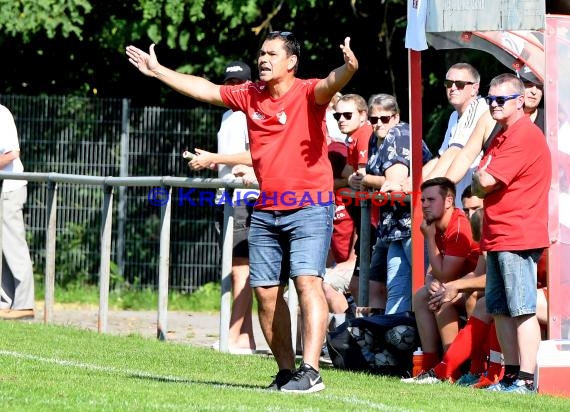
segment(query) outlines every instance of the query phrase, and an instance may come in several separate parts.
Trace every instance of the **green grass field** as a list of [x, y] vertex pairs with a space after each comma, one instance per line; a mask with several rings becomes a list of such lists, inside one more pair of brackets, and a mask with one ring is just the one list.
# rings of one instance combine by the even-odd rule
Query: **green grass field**
[[323, 367], [322, 375], [327, 387], [325, 391], [316, 394], [298, 395], [264, 391], [264, 387], [271, 381], [271, 377], [276, 371], [274, 360], [267, 356], [239, 356], [220, 353], [207, 349], [143, 338], [139, 336], [122, 337], [98, 334], [69, 327], [22, 322], [0, 322], [0, 411], [187, 411], [192, 410], [269, 411], [367, 411], [371, 410], [394, 411], [499, 411], [570, 411], [570, 400], [540, 395], [512, 395], [458, 387], [447, 384], [418, 386], [404, 384], [393, 378], [346, 372]]

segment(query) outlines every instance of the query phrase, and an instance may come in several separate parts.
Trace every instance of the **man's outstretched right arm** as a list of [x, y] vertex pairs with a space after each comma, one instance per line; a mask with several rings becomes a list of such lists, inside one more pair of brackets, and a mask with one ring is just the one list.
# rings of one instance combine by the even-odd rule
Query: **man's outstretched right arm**
[[139, 71], [147, 76], [157, 78], [165, 84], [180, 93], [200, 101], [220, 106], [225, 106], [221, 98], [220, 90], [220, 86], [200, 77], [180, 73], [163, 66], [158, 61], [154, 49], [155, 45], [152, 43], [149, 49], [149, 54], [136, 47], [131, 45], [127, 46], [126, 51], [130, 63], [134, 65]]

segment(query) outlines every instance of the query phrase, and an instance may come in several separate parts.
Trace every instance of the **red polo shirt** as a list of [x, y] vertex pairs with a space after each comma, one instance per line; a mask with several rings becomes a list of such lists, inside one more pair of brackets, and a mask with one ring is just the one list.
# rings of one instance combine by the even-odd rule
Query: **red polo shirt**
[[541, 130], [525, 116], [501, 133], [494, 139], [480, 163], [484, 165], [490, 157], [491, 159], [486, 171], [503, 184], [501, 188], [486, 195], [484, 202], [484, 217], [481, 243], [481, 249], [487, 251], [515, 251], [549, 247], [548, 227], [548, 194], [551, 182], [551, 156], [545, 137]]
[[445, 232], [441, 232], [436, 229], [435, 240], [436, 244], [440, 252], [445, 256], [464, 257], [465, 259], [462, 269], [458, 276], [459, 277], [463, 276], [471, 272], [475, 269], [480, 253], [480, 249], [478, 243], [473, 240], [470, 222], [462, 210], [458, 208], [455, 208]]

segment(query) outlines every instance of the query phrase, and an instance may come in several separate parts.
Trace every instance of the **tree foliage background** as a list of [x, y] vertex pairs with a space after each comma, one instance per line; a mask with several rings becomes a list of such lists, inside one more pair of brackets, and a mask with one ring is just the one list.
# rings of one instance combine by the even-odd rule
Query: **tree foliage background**
[[[125, 47], [132, 43], [146, 50], [154, 41], [159, 61], [170, 68], [206, 77], [215, 82], [220, 82], [223, 68], [228, 61], [240, 59], [250, 64], [255, 74], [257, 50], [266, 33], [273, 30], [293, 31], [303, 46], [299, 77], [323, 77], [343, 62], [340, 46], [346, 36], [351, 37], [351, 45], [360, 63], [360, 69], [342, 92], [358, 93], [366, 99], [373, 94], [381, 92], [395, 95], [399, 101], [403, 120], [408, 120], [408, 55], [404, 45], [406, 25], [406, 0], [140, 0], [0, 0], [0, 94], [34, 96], [71, 96], [97, 98], [129, 98], [133, 107], [158, 106], [185, 108], [201, 105], [164, 87], [160, 82], [143, 76], [134, 69], [125, 56]], [[469, 62], [479, 69], [482, 78], [481, 93], [486, 93], [485, 85], [495, 75], [506, 70], [492, 56], [471, 50], [438, 51], [430, 49], [422, 53], [424, 139], [435, 154], [441, 143], [451, 109], [445, 96], [443, 84], [447, 67], [459, 61]], [[95, 251], [98, 247], [97, 223], [91, 220], [89, 225], [73, 225], [65, 228], [61, 235], [57, 266], [58, 273], [70, 273], [64, 281], [81, 279], [97, 272], [98, 256], [88, 256], [77, 245], [89, 243]], [[137, 254], [133, 261], [156, 259], [156, 250], [146, 241], [156, 233], [156, 221], [147, 207], [143, 207], [145, 224], [132, 225], [128, 238], [133, 240], [133, 246], [127, 246], [127, 253]], [[181, 143], [175, 135], [156, 148], [159, 153], [175, 152]], [[70, 119], [89, 113], [82, 107], [75, 107], [71, 98]], [[153, 264], [147, 272], [141, 270], [133, 275], [139, 280], [155, 276]], [[193, 218], [181, 219], [181, 233], [189, 233]], [[62, 134], [45, 129], [40, 131], [56, 141]], [[565, 5], [568, 11], [570, 2], [549, 0], [547, 5]], [[103, 140], [106, 136], [98, 131], [96, 138]], [[210, 148], [200, 140], [199, 147]], [[37, 238], [38, 245], [43, 245], [43, 238]], [[134, 283], [127, 273], [124, 279]]]
[[2, 66], [2, 93], [32, 94], [45, 93], [109, 96], [128, 96], [141, 103], [172, 104], [171, 92], [151, 80], [146, 83], [133, 70], [124, 55], [125, 46], [132, 43], [146, 49], [151, 42], [157, 43], [157, 55], [164, 65], [189, 73], [204, 75], [214, 81], [219, 81], [224, 64], [231, 59], [242, 59], [254, 66], [257, 50], [265, 34], [272, 30], [293, 31], [303, 44], [303, 52], [300, 77], [324, 76], [342, 62], [340, 47], [346, 35], [352, 37], [352, 45], [361, 63], [361, 69], [349, 88], [366, 96], [380, 90], [394, 93], [400, 83], [405, 91], [406, 54], [403, 47], [406, 7], [405, 0], [365, 1], [347, 0], [340, 1], [240, 0], [207, 1], [203, 0], [149, 0], [96, 2], [88, 0], [0, 0], [0, 45], [10, 64]]
[[[186, 107], [196, 103], [137, 73], [125, 58], [124, 49], [130, 43], [146, 49], [152, 41], [158, 44], [156, 50], [160, 62], [169, 67], [218, 81], [225, 62], [241, 58], [255, 68], [255, 58], [260, 42], [269, 30], [284, 30], [294, 32], [303, 45], [299, 77], [323, 77], [343, 62], [339, 46], [347, 35], [351, 37], [351, 44], [360, 62], [360, 70], [343, 92], [355, 92], [366, 98], [375, 93], [384, 92], [396, 95], [402, 109], [402, 117], [406, 120], [408, 103], [407, 54], [404, 44], [406, 21], [406, 0], [400, 0], [236, 0], [99, 0], [0, 0], [0, 48], [3, 63], [0, 67], [0, 93], [34, 95], [44, 94], [113, 97], [128, 97], [137, 105], [156, 105]], [[483, 82], [487, 81], [499, 71], [506, 71], [491, 56], [471, 51], [459, 50], [444, 52], [431, 49], [422, 53], [424, 81], [424, 112], [426, 139], [434, 149], [440, 140], [449, 111], [442, 85], [447, 66], [458, 61], [469, 61], [481, 70]]]

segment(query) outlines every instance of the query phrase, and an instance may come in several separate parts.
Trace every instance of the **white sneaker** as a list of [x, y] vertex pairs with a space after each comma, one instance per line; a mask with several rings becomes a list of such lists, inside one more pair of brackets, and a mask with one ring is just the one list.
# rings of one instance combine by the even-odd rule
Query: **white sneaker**
[[[250, 355], [255, 353], [255, 350], [250, 348], [230, 347], [229, 348], [229, 353], [231, 354], [246, 355]], [[210, 347], [212, 349], [218, 351], [220, 351], [220, 344], [219, 340], [213, 343]]]
[[420, 373], [418, 376], [410, 378], [404, 378], [399, 381], [404, 383], [419, 384], [434, 384], [443, 382], [434, 374], [433, 368], [428, 371]]

